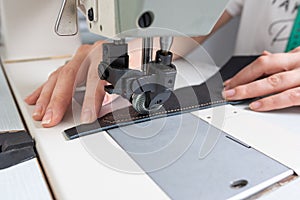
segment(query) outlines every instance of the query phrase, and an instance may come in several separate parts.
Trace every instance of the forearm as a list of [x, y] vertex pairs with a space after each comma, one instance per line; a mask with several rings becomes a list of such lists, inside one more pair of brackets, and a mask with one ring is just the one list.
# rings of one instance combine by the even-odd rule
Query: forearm
[[174, 58], [175, 59], [179, 58], [184, 56], [190, 52], [194, 49], [200, 44], [201, 44], [207, 39], [224, 25], [229, 22], [232, 18], [232, 16], [226, 11], [224, 11], [224, 12], [219, 19], [212, 30], [208, 35], [202, 36], [192, 37], [192, 40], [191, 38], [183, 37], [177, 37], [175, 38], [172, 46], [171, 51], [175, 53]]

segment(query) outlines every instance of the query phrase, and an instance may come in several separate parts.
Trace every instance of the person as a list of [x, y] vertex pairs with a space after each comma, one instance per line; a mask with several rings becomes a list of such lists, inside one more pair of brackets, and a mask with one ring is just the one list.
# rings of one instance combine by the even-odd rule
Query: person
[[[235, 16], [241, 16], [235, 51], [235, 55], [260, 55], [256, 60], [247, 66], [231, 79], [224, 81], [223, 97], [229, 100], [237, 100], [254, 97], [265, 96], [264, 98], [253, 102], [249, 105], [250, 109], [257, 111], [267, 111], [300, 105], [300, 81], [299, 77], [300, 67], [300, 47], [294, 49], [288, 52], [284, 52], [298, 11], [299, 1], [295, 0], [231, 0], [228, 4], [224, 12], [209, 35], [196, 37], [192, 38], [200, 44]], [[68, 63], [58, 69], [49, 76], [48, 80], [25, 99], [26, 103], [35, 106], [33, 114], [33, 120], [42, 121], [43, 127], [51, 127], [57, 125], [62, 119], [72, 99], [73, 89], [77, 75], [82, 74], [86, 77], [86, 92], [82, 108], [81, 119], [82, 123], [89, 123], [96, 119], [104, 101], [109, 101], [109, 99], [105, 99], [105, 93], [103, 87], [106, 83], [98, 78], [97, 71], [97, 67], [100, 60], [96, 58], [87, 58], [89, 54], [94, 49], [101, 49], [102, 40], [92, 45], [82, 45]], [[184, 54], [190, 51], [195, 46], [191, 45], [186, 45], [182, 38], [175, 38], [172, 49], [178, 48]], [[87, 72], [83, 73], [80, 68], [82, 64]]]
[[262, 55], [231, 79], [224, 82], [225, 90], [222, 95], [229, 100], [236, 100], [255, 97], [266, 96], [266, 97], [254, 102], [249, 105], [250, 109], [257, 111], [267, 111], [300, 105], [300, 84], [299, 75], [300, 65], [298, 64], [300, 60], [300, 48], [298, 47], [290, 51], [283, 53], [286, 49], [287, 45], [294, 22], [297, 15], [300, 1], [294, 0], [267, 0], [263, 1], [255, 0], [234, 0], [228, 5], [227, 10], [232, 16], [241, 14], [241, 19], [239, 32], [237, 40], [236, 54], [251, 55]]

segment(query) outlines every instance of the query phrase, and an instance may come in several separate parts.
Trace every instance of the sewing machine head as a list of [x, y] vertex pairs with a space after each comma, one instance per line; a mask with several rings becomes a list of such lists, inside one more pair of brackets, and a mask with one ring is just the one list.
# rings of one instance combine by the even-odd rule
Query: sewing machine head
[[[174, 30], [174, 36], [178, 34], [183, 34], [191, 36], [207, 35], [210, 31], [223, 11], [228, 1], [229, 0], [221, 0], [214, 2], [203, 0], [174, 0], [170, 1], [164, 0], [63, 0], [63, 4], [60, 15], [56, 28], [56, 32], [61, 35], [65, 35], [76, 34], [77, 30], [77, 7], [85, 14], [90, 31], [97, 34], [110, 38], [114, 37], [118, 35], [121, 37], [143, 37], [168, 36], [171, 33], [162, 29]], [[155, 31], [151, 31], [150, 27], [162, 28], [160, 32]], [[136, 30], [129, 32], [129, 30]]]
[[[77, 33], [77, 7], [86, 15], [88, 26], [91, 32], [110, 38], [114, 39], [114, 43], [108, 43], [103, 45], [103, 60], [99, 65], [98, 69], [100, 78], [107, 81], [112, 84], [105, 87], [106, 92], [119, 94], [130, 101], [135, 109], [140, 113], [145, 114], [159, 110], [170, 96], [174, 86], [176, 74], [176, 69], [172, 62], [172, 53], [169, 51], [173, 40], [173, 36], [192, 36], [207, 35], [211, 30], [226, 6], [228, 0], [220, 0], [217, 2], [212, 2], [205, 0], [174, 0], [170, 1], [164, 0], [64, 0], [55, 29], [58, 35], [73, 35]], [[125, 41], [126, 37], [138, 37], [143, 38], [141, 71], [129, 69], [128, 63], [129, 57], [127, 53], [127, 45]], [[155, 60], [152, 60], [153, 37], [160, 37], [160, 43], [161, 49], [156, 52]]]

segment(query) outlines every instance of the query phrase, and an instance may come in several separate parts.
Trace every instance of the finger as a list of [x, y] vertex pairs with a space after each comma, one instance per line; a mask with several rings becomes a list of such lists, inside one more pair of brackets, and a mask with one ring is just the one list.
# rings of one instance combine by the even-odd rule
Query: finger
[[296, 53], [300, 51], [300, 47], [298, 47], [294, 49], [289, 52], [290, 53]]
[[115, 94], [111, 94], [105, 93], [104, 100], [103, 98], [102, 106], [112, 103], [113, 101], [119, 97], [119, 95]]
[[223, 96], [225, 99], [232, 100], [237, 100], [263, 96], [280, 92], [296, 87], [300, 85], [300, 81], [298, 77], [299, 72], [300, 70], [292, 70], [294, 71], [283, 72], [275, 74], [266, 78], [243, 85], [238, 86], [232, 89], [223, 91]]
[[93, 47], [93, 45], [81, 45], [77, 50], [75, 54], [71, 60], [65, 65], [65, 67], [69, 67], [74, 68], [74, 69], [77, 73], [76, 84], [81, 85], [83, 85], [85, 81], [87, 74], [89, 68], [88, 67], [90, 64], [91, 60], [88, 56]]
[[44, 85], [43, 85], [39, 87], [33, 92], [24, 99], [24, 100], [27, 104], [32, 105], [36, 104], [36, 102], [39, 97]]
[[226, 85], [228, 89], [236, 87], [236, 86], [244, 84], [249, 83], [265, 75], [268, 75], [284, 71], [287, 71], [292, 69], [298, 66], [300, 59], [299, 55], [295, 54], [292, 54], [283, 53], [279, 54], [273, 54], [265, 56], [262, 56], [257, 59], [246, 67], [233, 77], [227, 85]]
[[129, 64], [130, 68], [135, 69], [140, 69], [141, 65], [141, 52], [140, 48], [135, 48], [137, 49], [130, 49], [129, 54], [129, 55], [131, 59], [129, 59]]
[[84, 123], [90, 123], [96, 120], [102, 104], [105, 95], [104, 86], [106, 82], [99, 79], [97, 71], [97, 64], [93, 64], [90, 68], [88, 75], [84, 100], [82, 108], [81, 118], [81, 122]]
[[[88, 56], [87, 54], [86, 56], [82, 63], [82, 64], [78, 72], [77, 78], [76, 83], [77, 81], [77, 85], [81, 85], [86, 84], [86, 80], [90, 69], [91, 67], [89, 66], [95, 66], [95, 73], [98, 74], [97, 68], [99, 64], [102, 57], [102, 44], [105, 42], [103, 41], [97, 41], [90, 49]], [[98, 63], [96, 65], [92, 64], [94, 63]]]
[[275, 95], [270, 96], [254, 102], [249, 105], [250, 109], [254, 110], [255, 111], [267, 111], [285, 108], [295, 106], [299, 106], [300, 104], [300, 87], [298, 87], [283, 92]]
[[230, 89], [230, 85], [229, 87], [231, 79], [229, 79], [227, 80], [223, 83], [224, 89], [225, 90], [226, 90]]
[[271, 54], [270, 52], [265, 50], [266, 51], [263, 51], [261, 55], [266, 55], [264, 56], [268, 55], [272, 55]]
[[98, 118], [99, 111], [100, 111], [105, 94], [103, 81], [96, 81], [95, 83], [86, 88], [86, 92], [82, 109], [81, 118], [81, 122], [84, 123], [90, 123], [94, 121]]
[[[224, 86], [224, 88], [225, 90], [230, 89], [230, 83], [231, 79], [226, 80], [223, 84]], [[272, 54], [268, 51], [263, 51], [261, 55], [264, 56], [270, 55]]]
[[51, 98], [44, 115], [42, 121], [42, 125], [45, 127], [51, 127], [57, 125], [62, 119], [71, 101], [73, 93], [74, 85], [78, 68], [79, 67], [75, 65], [74, 66], [72, 61], [70, 61], [65, 67], [60, 70], [55, 86], [53, 90]]
[[42, 119], [42, 125], [45, 127], [51, 127], [57, 125], [62, 119], [71, 101], [75, 84], [76, 84], [75, 80], [81, 65], [84, 61], [88, 54], [92, 50], [92, 45], [81, 45], [77, 50], [75, 54], [71, 60], [60, 70], [55, 87], [51, 93], [51, 98], [44, 115]]
[[47, 107], [51, 98], [55, 85], [57, 81], [57, 77], [59, 73], [60, 69], [58, 69], [50, 75], [47, 81], [44, 85], [42, 89], [39, 97], [36, 102], [35, 108], [33, 112], [32, 116], [34, 120], [38, 121], [42, 120], [43, 117], [45, 113]]

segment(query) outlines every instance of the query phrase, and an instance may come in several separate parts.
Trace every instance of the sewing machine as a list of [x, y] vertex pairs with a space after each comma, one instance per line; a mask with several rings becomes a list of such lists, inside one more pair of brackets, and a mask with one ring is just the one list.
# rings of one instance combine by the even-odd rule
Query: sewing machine
[[[64, 1], [66, 12], [61, 9], [61, 2], [44, 0], [30, 0], [24, 1], [10, 0], [0, 2], [1, 24], [3, 44], [1, 56], [3, 67], [23, 120], [21, 129], [29, 132], [35, 143], [35, 147], [38, 157], [33, 157], [34, 165], [28, 166], [28, 160], [0, 171], [0, 176], [8, 179], [6, 174], [25, 174], [24, 180], [13, 179], [9, 187], [0, 187], [1, 194], [9, 200], [19, 194], [16, 198], [45, 199], [49, 198], [66, 199], [199, 199], [235, 199], [252, 198], [269, 199], [290, 197], [297, 199], [300, 191], [296, 189], [300, 184], [296, 174], [300, 172], [298, 123], [299, 119], [298, 107], [271, 113], [255, 113], [245, 109], [247, 105], [233, 106], [220, 106], [186, 114], [158, 119], [143, 123], [139, 126], [133, 125], [87, 136], [70, 141], [66, 140], [62, 133], [65, 129], [76, 125], [76, 116], [80, 111], [80, 105], [74, 100], [62, 123], [55, 127], [48, 129], [42, 128], [39, 122], [33, 121], [31, 117], [33, 107], [25, 104], [22, 99], [47, 79], [49, 74], [68, 60], [80, 43], [75, 24], [69, 22], [77, 18], [75, 10], [78, 5], [86, 15], [89, 28], [95, 33], [113, 38], [113, 42], [107, 48], [118, 49], [107, 56], [108, 66], [99, 69], [101, 77], [107, 69], [115, 73], [116, 69], [110, 62], [126, 52], [125, 37], [143, 37], [143, 58], [141, 62], [142, 70], [134, 74], [134, 80], [145, 78], [147, 82], [165, 86], [165, 76], [156, 76], [161, 72], [150, 74], [144, 73], [150, 64], [153, 70], [162, 65], [173, 71], [170, 75], [173, 84], [163, 88], [148, 88], [154, 95], [150, 96], [150, 102], [160, 94], [166, 94], [176, 87], [181, 87], [187, 84], [198, 84], [206, 79], [201, 74], [212, 75], [218, 68], [199, 59], [199, 51], [192, 52], [190, 63], [180, 60], [170, 63], [171, 57], [169, 52], [171, 37], [186, 34], [190, 36], [208, 33], [222, 11], [227, 1], [219, 1], [215, 4], [204, 1], [191, 1], [194, 5], [189, 8], [195, 12], [185, 13], [197, 21], [204, 19], [201, 28], [196, 30], [197, 26], [190, 26], [181, 15], [171, 15], [172, 11], [180, 14], [188, 2], [174, 1], [169, 5], [170, 1], [127, 1], [123, 0], [115, 1]], [[113, 86], [105, 89], [109, 92], [114, 92], [130, 100], [138, 111], [148, 112], [159, 107], [156, 102], [145, 104], [146, 100], [137, 89], [147, 87], [147, 84], [131, 89], [130, 95], [125, 94], [123, 87], [127, 87], [132, 79], [122, 86], [118, 82], [118, 76], [128, 72], [127, 65], [123, 71], [116, 77], [105, 77]], [[151, 37], [161, 36], [162, 57], [167, 55], [168, 63], [151, 62]], [[178, 142], [171, 148], [166, 148], [172, 154], [159, 154], [164, 140]], [[137, 21], [142, 16], [141, 26], [152, 20], [151, 26], [160, 27], [160, 33], [154, 27], [142, 28]], [[62, 23], [55, 23], [59, 10], [62, 15], [66, 14], [67, 20]], [[150, 161], [138, 156], [153, 151]], [[55, 34], [53, 27], [61, 35], [70, 34], [74, 36], [64, 37]], [[124, 56], [120, 61], [123, 65], [129, 57]], [[17, 144], [30, 144], [27, 140], [23, 140]], [[206, 146], [214, 147], [208, 153]], [[134, 92], [139, 98], [131, 98]], [[178, 34], [165, 28], [177, 30]], [[165, 95], [159, 105], [169, 96]], [[19, 145], [10, 145], [18, 150]], [[180, 20], [173, 24], [173, 18]], [[22, 182], [28, 187], [22, 189]], [[168, 7], [168, 14], [163, 8]], [[131, 140], [138, 137], [138, 142]], [[7, 155], [10, 149], [5, 148]], [[181, 137], [175, 138], [174, 133]], [[150, 138], [157, 139], [155, 143]], [[122, 19], [129, 19], [123, 23]], [[176, 25], [182, 21], [181, 26]]]
[[[187, 3], [183, 1], [142, 1], [138, 0], [134, 1], [130, 0], [126, 1], [86, 1], [64, 0], [55, 28], [57, 34], [63, 36], [77, 34], [77, 13], [73, 11], [78, 7], [85, 14], [90, 31], [105, 37], [114, 39], [114, 43], [105, 43], [103, 46], [103, 57], [98, 69], [100, 78], [111, 84], [104, 87], [109, 94], [118, 94], [130, 101], [135, 109], [140, 113], [144, 114], [152, 112], [160, 109], [170, 96], [174, 88], [176, 73], [176, 67], [172, 63], [172, 59], [173, 55], [170, 51], [174, 36], [190, 36], [207, 35], [213, 27], [228, 1], [219, 1], [218, 4], [213, 4], [203, 1], [191, 0]], [[127, 37], [142, 38], [142, 51], [141, 70], [130, 69], [129, 63], [128, 48], [126, 41]], [[160, 37], [160, 49], [156, 51], [155, 60], [152, 59], [153, 49], [153, 37]], [[168, 8], [168, 14], [163, 8]], [[176, 14], [180, 12], [185, 16]]]

